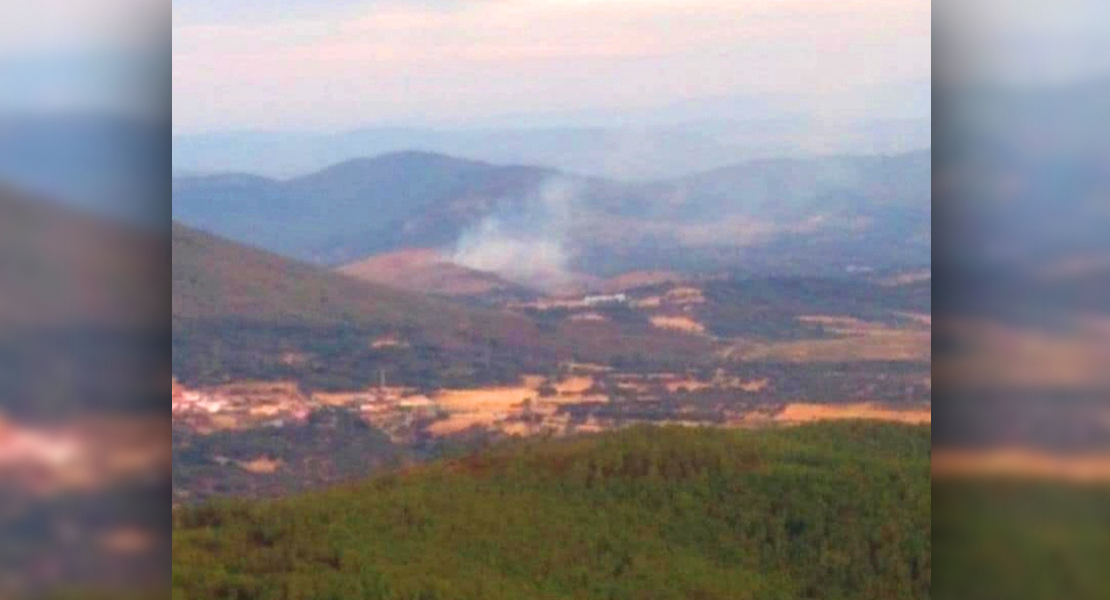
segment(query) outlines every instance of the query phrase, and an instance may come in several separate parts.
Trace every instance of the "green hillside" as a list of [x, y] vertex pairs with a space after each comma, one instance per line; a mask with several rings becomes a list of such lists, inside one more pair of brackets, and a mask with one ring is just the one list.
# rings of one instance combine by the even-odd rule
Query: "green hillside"
[[1110, 486], [1104, 483], [1090, 485], [1015, 479], [982, 477], [975, 479], [935, 480], [933, 487], [933, 537], [936, 543], [937, 566], [935, 579], [937, 598], [1003, 598], [1015, 600], [1085, 599], [1106, 598], [1110, 589], [1110, 570], [1106, 566], [1110, 550]]
[[927, 598], [931, 594], [929, 428], [850, 423], [750, 431], [639, 428], [575, 439], [523, 441], [454, 460], [442, 461], [325, 492], [265, 502], [229, 501], [180, 510], [174, 517], [173, 598], [279, 598], [562, 599]]

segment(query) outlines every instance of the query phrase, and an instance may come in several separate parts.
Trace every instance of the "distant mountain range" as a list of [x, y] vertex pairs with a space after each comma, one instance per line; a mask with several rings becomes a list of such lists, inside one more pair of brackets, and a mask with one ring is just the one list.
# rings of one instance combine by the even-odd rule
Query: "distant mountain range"
[[890, 118], [857, 123], [818, 123], [804, 115], [785, 114], [757, 120], [709, 119], [667, 126], [641, 127], [600, 126], [466, 129], [447, 130], [389, 127], [372, 127], [337, 133], [291, 132], [233, 132], [175, 136], [173, 144], [175, 174], [195, 174], [238, 171], [282, 178], [307, 174], [347, 160], [407, 150], [430, 152], [501, 164], [534, 164], [587, 175], [628, 180], [647, 180], [663, 177], [677, 177], [707, 169], [768, 156], [798, 157], [843, 153], [900, 153], [930, 147], [930, 122], [928, 118]]
[[938, 97], [944, 98], [945, 127], [937, 131], [935, 204], [939, 218], [937, 256], [952, 268], [961, 265], [1015, 268], [1071, 255], [1110, 254], [1110, 142], [1110, 122], [1104, 117], [1110, 97], [1110, 77], [1104, 77], [1071, 84], [1027, 89], [988, 88], [972, 89], [938, 89]]
[[230, 131], [174, 135], [173, 145], [174, 174], [206, 174], [224, 172], [245, 172], [279, 178], [302, 176], [347, 160], [410, 150], [437, 153], [497, 164], [532, 164], [585, 175], [632, 181], [672, 178], [750, 160], [774, 156], [792, 158], [848, 154], [898, 154], [931, 147], [931, 81], [927, 80], [851, 88], [813, 96], [765, 93], [692, 98], [657, 106], [581, 109], [538, 113], [525, 111], [492, 116], [477, 122], [393, 126], [377, 125], [341, 131]]
[[500, 273], [515, 281], [534, 279], [535, 272], [511, 272], [525, 265], [545, 275], [570, 270], [609, 275], [629, 270], [750, 267], [776, 269], [812, 263], [839, 270], [848, 265], [928, 264], [930, 252], [930, 154], [923, 151], [903, 155], [753, 161], [677, 179], [631, 184], [530, 166], [503, 166], [428, 153], [406, 152], [348, 161], [310, 175], [284, 180], [237, 174], [176, 177], [173, 186], [173, 216], [180, 222], [288, 256], [328, 265], [344, 264], [375, 254], [410, 248], [437, 248], [466, 266]]
[[52, 199], [60, 203], [117, 220], [146, 227], [164, 228], [167, 223], [166, 183], [170, 173], [170, 122], [145, 119], [121, 114], [91, 113], [71, 113], [67, 114], [7, 115], [0, 117], [0, 182], [12, 188]]
[[243, 242], [302, 259], [335, 265], [375, 253], [413, 246], [418, 247], [452, 244], [466, 223], [498, 209], [496, 202], [519, 198], [555, 172], [542, 169], [523, 167], [502, 167], [428, 154], [406, 153], [349, 161], [305, 177], [282, 181], [252, 176], [224, 175], [175, 178], [173, 185], [174, 219]]

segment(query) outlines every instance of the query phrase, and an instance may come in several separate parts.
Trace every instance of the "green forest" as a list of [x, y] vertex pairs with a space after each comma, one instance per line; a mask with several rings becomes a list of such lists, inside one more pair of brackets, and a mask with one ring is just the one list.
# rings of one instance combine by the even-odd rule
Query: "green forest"
[[219, 500], [175, 511], [173, 528], [173, 599], [327, 598], [492, 600], [597, 599], [880, 599], [929, 598], [931, 593], [930, 428], [891, 424], [841, 423], [779, 429], [739, 430], [641, 427], [575, 438], [521, 440], [379, 476], [360, 483], [275, 500]]
[[1057, 482], [1020, 480], [999, 477], [991, 478], [937, 480], [933, 487], [933, 537], [936, 558], [935, 593], [938, 598], [999, 599], [1013, 600], [1100, 599], [1110, 597], [1110, 488], [1107, 484], [1068, 484]]

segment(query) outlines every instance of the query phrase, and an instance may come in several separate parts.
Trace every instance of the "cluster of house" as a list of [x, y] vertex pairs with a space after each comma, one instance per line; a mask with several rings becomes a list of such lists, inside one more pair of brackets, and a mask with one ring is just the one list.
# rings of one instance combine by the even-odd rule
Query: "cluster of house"
[[608, 305], [628, 304], [628, 298], [626, 294], [618, 293], [619, 294], [605, 295], [594, 295], [583, 297], [582, 304], [589, 307]]
[[189, 427], [200, 432], [224, 429], [241, 429], [263, 426], [282, 426], [306, 422], [314, 410], [329, 407], [340, 407], [356, 411], [364, 421], [386, 429], [410, 422], [415, 418], [436, 413], [436, 405], [431, 399], [408, 389], [395, 387], [380, 387], [365, 391], [333, 393], [324, 392], [304, 393], [294, 382], [244, 382], [202, 389], [188, 389], [174, 380], [172, 388], [171, 412], [175, 425]]
[[240, 428], [263, 425], [279, 426], [291, 421], [305, 421], [311, 413], [312, 403], [294, 384], [281, 382], [275, 383], [244, 383], [227, 385], [204, 389], [188, 389], [173, 381], [171, 403], [172, 419], [176, 425], [186, 425], [203, 430]]
[[78, 444], [70, 437], [62, 434], [14, 424], [7, 421], [0, 417], [0, 469], [7, 467], [20, 467], [29, 465], [64, 466], [78, 455]]

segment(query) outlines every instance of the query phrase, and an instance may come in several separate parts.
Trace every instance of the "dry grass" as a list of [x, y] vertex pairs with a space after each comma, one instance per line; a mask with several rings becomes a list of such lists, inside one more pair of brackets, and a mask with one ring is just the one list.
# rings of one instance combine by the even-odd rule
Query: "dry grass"
[[664, 383], [666, 389], [672, 394], [684, 390], [688, 392], [693, 392], [713, 388], [715, 384], [700, 381], [690, 378], [685, 379], [678, 379]]
[[821, 324], [841, 337], [830, 339], [821, 339], [780, 342], [741, 342], [721, 352], [722, 358], [749, 361], [824, 362], [875, 361], [931, 361], [931, 329], [919, 322], [906, 328], [894, 328], [878, 323], [868, 322], [849, 317], [829, 316], [805, 316], [798, 319], [804, 322]]
[[772, 418], [778, 423], [799, 424], [821, 421], [842, 420], [873, 420], [915, 424], [931, 424], [931, 409], [895, 409], [872, 403], [858, 403], [842, 405], [793, 403], [787, 405]]
[[662, 306], [662, 298], [658, 296], [652, 296], [636, 300], [632, 300], [631, 305], [635, 308], [656, 308]]
[[932, 455], [932, 473], [934, 478], [969, 478], [1000, 477], [1102, 484], [1110, 482], [1110, 454], [1104, 452], [1081, 455], [1057, 455], [1035, 449], [1015, 447], [984, 450], [954, 450], [936, 449]]
[[257, 474], [271, 474], [276, 472], [282, 464], [282, 461], [265, 457], [259, 457], [250, 461], [239, 462], [239, 466], [249, 472]]
[[554, 384], [553, 386], [560, 395], [577, 394], [581, 394], [585, 392], [593, 386], [595, 382], [593, 377], [585, 376], [572, 376]]
[[765, 390], [770, 383], [770, 379], [766, 378], [743, 382], [739, 382], [736, 387], [748, 393], [755, 393]]
[[549, 429], [555, 424], [552, 420], [559, 405], [580, 403], [586, 400], [585, 392], [594, 384], [593, 378], [584, 376], [571, 377], [553, 384], [558, 394], [544, 398], [539, 397], [538, 389], [544, 381], [542, 377], [531, 376], [525, 378], [521, 385], [470, 389], [455, 389], [441, 390], [432, 399], [436, 406], [446, 413], [446, 417], [430, 425], [426, 430], [433, 435], [446, 435], [460, 432], [473, 427], [495, 428], [506, 433], [526, 433], [531, 429], [527, 426], [516, 422], [506, 422], [510, 418], [524, 414], [526, 400], [530, 405], [529, 410], [534, 414], [543, 415], [545, 422], [543, 429]]
[[964, 343], [966, 350], [956, 357], [940, 357], [935, 364], [933, 373], [954, 385], [967, 386], [1051, 387], [1062, 389], [1110, 388], [1110, 334], [1091, 328], [1072, 334], [1057, 334], [1027, 330], [985, 321], [946, 321], [941, 324], [949, 334]]
[[706, 300], [701, 289], [690, 287], [677, 287], [665, 293], [663, 297], [668, 303], [681, 305], [696, 304], [704, 304]]
[[369, 394], [366, 392], [350, 392], [336, 393], [314, 392], [311, 397], [312, 401], [321, 405], [337, 407], [351, 406], [364, 401], [368, 398]]
[[651, 324], [658, 328], [680, 331], [697, 334], [705, 334], [705, 328], [702, 324], [689, 317], [681, 316], [671, 316], [657, 315], [650, 318]]

